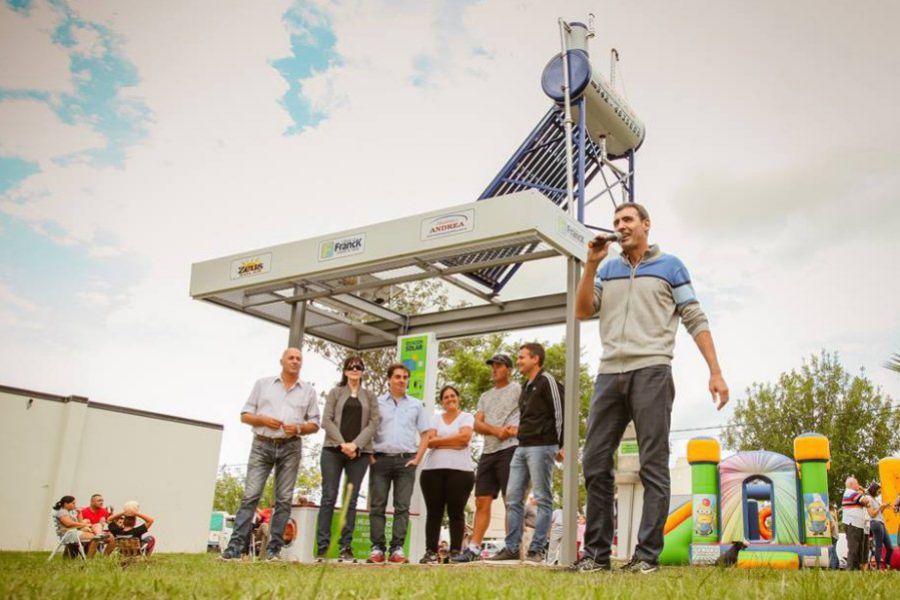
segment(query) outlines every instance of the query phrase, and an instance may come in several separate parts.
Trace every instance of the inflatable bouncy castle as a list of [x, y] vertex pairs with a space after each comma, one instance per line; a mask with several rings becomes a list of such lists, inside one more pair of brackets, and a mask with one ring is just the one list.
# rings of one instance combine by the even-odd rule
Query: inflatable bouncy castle
[[828, 514], [828, 472], [830, 455], [828, 438], [816, 433], [807, 433], [794, 439], [794, 459], [769, 451], [742, 452], [721, 460], [719, 443], [713, 438], [696, 438], [689, 441], [687, 455], [691, 468], [692, 499], [676, 508], [670, 515], [665, 528], [665, 548], [659, 560], [664, 564], [713, 564], [736, 543], [742, 546], [737, 558], [737, 567], [798, 568], [802, 565], [828, 567], [831, 530]]

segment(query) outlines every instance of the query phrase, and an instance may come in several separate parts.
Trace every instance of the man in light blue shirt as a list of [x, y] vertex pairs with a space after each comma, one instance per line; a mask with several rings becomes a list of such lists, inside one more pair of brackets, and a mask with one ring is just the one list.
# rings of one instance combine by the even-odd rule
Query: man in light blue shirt
[[241, 422], [252, 426], [254, 437], [248, 462], [244, 496], [235, 519], [235, 527], [228, 546], [222, 554], [224, 560], [239, 559], [246, 546], [256, 509], [267, 479], [273, 468], [275, 472], [275, 504], [270, 527], [271, 536], [266, 551], [267, 560], [277, 560], [284, 545], [283, 533], [290, 516], [293, 489], [296, 483], [301, 456], [300, 436], [318, 432], [320, 419], [316, 393], [312, 385], [299, 379], [303, 356], [298, 348], [287, 348], [280, 359], [282, 370], [279, 376], [262, 378], [256, 382], [247, 401], [241, 411]]
[[[389, 561], [393, 563], [408, 563], [403, 551], [408, 523], [410, 502], [414, 488], [416, 469], [427, 447], [428, 436], [423, 434], [431, 428], [430, 420], [422, 403], [417, 399], [406, 395], [410, 372], [404, 365], [397, 363], [389, 366], [387, 372], [389, 391], [379, 398], [380, 421], [373, 443], [374, 452], [369, 475], [370, 521], [371, 553], [367, 563], [385, 563], [385, 551], [389, 550]], [[394, 517], [390, 548], [385, 545], [385, 512], [391, 487], [393, 487], [393, 499]]]

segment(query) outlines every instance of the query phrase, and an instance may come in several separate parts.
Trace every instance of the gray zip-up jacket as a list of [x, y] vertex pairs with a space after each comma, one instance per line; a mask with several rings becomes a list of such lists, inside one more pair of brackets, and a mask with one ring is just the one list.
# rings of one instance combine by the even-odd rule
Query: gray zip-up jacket
[[344, 405], [350, 396], [350, 386], [336, 386], [328, 392], [323, 414], [321, 418], [322, 426], [325, 431], [324, 447], [336, 447], [343, 443], [350, 442], [355, 443], [361, 453], [373, 453], [372, 442], [380, 421], [377, 396], [361, 386], [358, 392], [358, 398], [362, 407], [361, 420], [362, 428], [356, 439], [352, 440], [344, 440], [340, 431], [341, 421]]
[[620, 373], [655, 365], [670, 364], [673, 356], [677, 327], [680, 318], [691, 337], [709, 329], [707, 317], [701, 309], [691, 284], [689, 273], [683, 263], [675, 256], [662, 253], [657, 245], [652, 245], [636, 267], [632, 267], [626, 256], [612, 257], [602, 264], [596, 277], [593, 306], [595, 315], [599, 314], [600, 335], [603, 349], [599, 373]]

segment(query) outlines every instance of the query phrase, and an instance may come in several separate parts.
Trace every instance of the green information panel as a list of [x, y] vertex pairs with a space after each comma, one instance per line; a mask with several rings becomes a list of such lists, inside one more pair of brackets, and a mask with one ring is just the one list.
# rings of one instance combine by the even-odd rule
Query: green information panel
[[425, 401], [426, 368], [428, 345], [428, 335], [423, 335], [401, 339], [400, 362], [410, 370], [410, 376], [408, 394], [420, 400]]
[[638, 444], [636, 440], [629, 440], [621, 442], [619, 449], [619, 456], [635, 456], [639, 455]]
[[[354, 530], [351, 541], [351, 546], [354, 556], [358, 560], [367, 558], [371, 552], [370, 529], [370, 515], [365, 512], [357, 512]], [[326, 558], [334, 559], [338, 558], [340, 548], [339, 509], [336, 509], [332, 522], [332, 544]], [[393, 526], [393, 515], [386, 515], [386, 522], [385, 533], [386, 543], [390, 543]], [[411, 534], [414, 524], [410, 519], [404, 543], [404, 552], [408, 557]], [[315, 540], [313, 546], [313, 555], [317, 552]]]

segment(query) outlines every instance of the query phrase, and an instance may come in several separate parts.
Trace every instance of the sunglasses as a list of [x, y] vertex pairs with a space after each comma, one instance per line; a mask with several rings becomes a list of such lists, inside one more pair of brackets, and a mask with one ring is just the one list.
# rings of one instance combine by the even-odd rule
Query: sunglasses
[[346, 370], [351, 371], [355, 371], [364, 372], [365, 370], [364, 365], [355, 364], [347, 367]]

